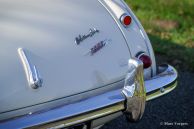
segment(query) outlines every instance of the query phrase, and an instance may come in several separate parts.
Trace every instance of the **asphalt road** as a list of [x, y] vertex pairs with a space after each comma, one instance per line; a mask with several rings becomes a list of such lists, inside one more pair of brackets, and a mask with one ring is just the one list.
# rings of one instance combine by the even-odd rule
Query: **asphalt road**
[[142, 119], [138, 122], [134, 123], [128, 123], [124, 116], [119, 117], [116, 119], [104, 125], [101, 129], [166, 129], [170, 128], [177, 129], [194, 129], [194, 73], [184, 72], [179, 72], [178, 85], [175, 90], [168, 94], [151, 101], [147, 103], [144, 115]]

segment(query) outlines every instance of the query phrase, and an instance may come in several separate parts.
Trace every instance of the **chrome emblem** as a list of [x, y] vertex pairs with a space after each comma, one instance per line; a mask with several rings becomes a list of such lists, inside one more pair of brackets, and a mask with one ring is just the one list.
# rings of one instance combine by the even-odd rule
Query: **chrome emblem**
[[79, 35], [79, 36], [75, 38], [75, 43], [78, 45], [84, 40], [88, 38], [88, 37], [92, 37], [94, 34], [99, 32], [99, 30], [95, 28], [91, 28], [89, 31], [89, 34], [85, 35]]
[[105, 40], [101, 41], [94, 45], [86, 55], [90, 54], [91, 56], [95, 54], [97, 52], [108, 44], [111, 40]]

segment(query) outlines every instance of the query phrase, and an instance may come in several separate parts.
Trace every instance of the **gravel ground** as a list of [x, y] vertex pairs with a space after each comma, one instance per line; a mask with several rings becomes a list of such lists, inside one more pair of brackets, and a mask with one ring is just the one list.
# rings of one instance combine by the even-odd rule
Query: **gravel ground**
[[143, 118], [139, 122], [133, 123], [131, 123], [127, 122], [124, 116], [119, 117], [116, 119], [104, 125], [101, 129], [164, 129], [168, 128], [179, 129], [194, 129], [194, 73], [183, 72], [179, 72], [178, 85], [176, 89], [170, 93], [147, 103], [145, 111]]

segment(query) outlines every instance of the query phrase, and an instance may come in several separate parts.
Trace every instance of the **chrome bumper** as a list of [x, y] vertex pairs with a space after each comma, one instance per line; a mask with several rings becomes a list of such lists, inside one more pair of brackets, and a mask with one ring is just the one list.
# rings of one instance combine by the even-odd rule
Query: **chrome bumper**
[[129, 70], [125, 79], [125, 84], [123, 88], [124, 89], [120, 89], [112, 91], [78, 102], [60, 107], [46, 112], [38, 113], [13, 119], [6, 121], [0, 123], [0, 128], [42, 128], [40, 129], [49, 128], [62, 128], [89, 121], [111, 114], [115, 113], [119, 111], [123, 111], [126, 115], [131, 121], [135, 121], [141, 118], [143, 114], [145, 106], [145, 101], [151, 100], [167, 93], [171, 91], [176, 87], [177, 83], [177, 73], [175, 69], [171, 66], [167, 65], [163, 65], [159, 66], [159, 74], [149, 80], [143, 81], [143, 65], [141, 61], [132, 58], [129, 62]]

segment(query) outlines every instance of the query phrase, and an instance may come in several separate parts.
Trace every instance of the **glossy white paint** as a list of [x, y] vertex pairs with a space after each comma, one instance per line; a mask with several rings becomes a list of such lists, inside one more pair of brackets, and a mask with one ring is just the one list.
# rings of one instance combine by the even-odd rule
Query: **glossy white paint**
[[[123, 78], [127, 70], [127, 66], [121, 66], [119, 62], [126, 61], [130, 58], [130, 54], [122, 35], [114, 21], [103, 6], [97, 1], [85, 0], [81, 2], [73, 1], [61, 1], [59, 0], [55, 1], [47, 0], [41, 1], [37, 0], [26, 2], [22, 0], [15, 0], [11, 1], [1, 1], [0, 13], [4, 16], [0, 22], [1, 44], [0, 50], [1, 66], [0, 70], [1, 96], [0, 101], [1, 105], [0, 112], [3, 112], [49, 101], [82, 92], [101, 87], [119, 80]], [[28, 85], [24, 70], [17, 51], [20, 46], [26, 50], [26, 54], [30, 62], [37, 66], [43, 80], [43, 86], [35, 90], [30, 88]], [[79, 45], [75, 45], [75, 37], [81, 34], [87, 34], [90, 28], [95, 27], [101, 31], [92, 37], [87, 38]], [[86, 54], [95, 44], [106, 39], [111, 39], [110, 43], [95, 54], [91, 56]], [[41, 4], [41, 2], [45, 2], [48, 4]]]
[[[128, 29], [124, 28], [119, 22], [119, 15], [127, 11], [120, 7], [115, 3], [108, 3], [104, 1], [88, 0], [77, 1], [71, 0], [35, 0], [26, 2], [25, 0], [0, 0], [0, 37], [1, 41], [0, 48], [0, 57], [1, 61], [0, 66], [0, 82], [1, 88], [0, 92], [1, 96], [0, 101], [1, 104], [0, 111], [3, 117], [10, 117], [15, 115], [19, 115], [47, 108], [51, 108], [64, 102], [73, 101], [73, 98], [69, 99], [63, 99], [59, 101], [53, 101], [53, 100], [69, 96], [104, 86], [117, 81], [123, 79], [127, 70], [127, 62], [129, 58], [133, 57], [140, 51], [148, 52], [144, 39], [137, 24], [134, 21]], [[29, 59], [33, 64], [37, 66], [43, 80], [43, 86], [37, 89], [31, 89], [28, 84], [24, 70], [17, 51], [20, 47], [24, 48]], [[75, 38], [80, 34], [88, 34], [89, 29], [94, 27], [100, 30], [100, 33], [86, 39], [79, 45], [75, 45]], [[86, 54], [95, 44], [106, 39], [110, 39], [111, 40], [110, 44], [106, 46], [92, 56]], [[145, 77], [148, 78], [151, 76], [151, 69], [145, 70]], [[27, 105], [29, 107], [18, 111], [6, 112], [13, 110], [26, 107]], [[50, 101], [52, 102], [45, 104], [35, 105]], [[86, 97], [90, 95], [82, 95]], [[36, 105], [33, 107], [29, 106]]]

